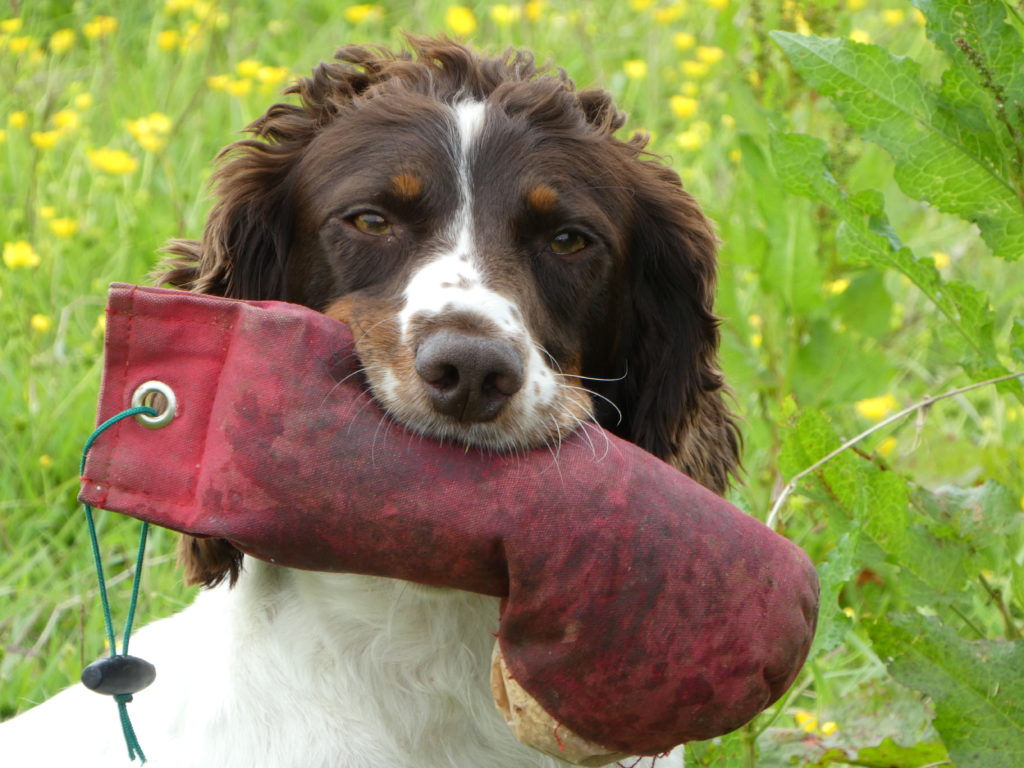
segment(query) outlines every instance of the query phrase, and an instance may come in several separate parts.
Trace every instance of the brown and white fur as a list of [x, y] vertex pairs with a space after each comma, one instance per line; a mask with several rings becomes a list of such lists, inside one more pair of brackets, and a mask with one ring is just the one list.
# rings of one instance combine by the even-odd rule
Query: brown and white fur
[[[595, 423], [645, 448], [720, 493], [737, 463], [738, 439], [716, 363], [718, 329], [712, 310], [716, 244], [711, 226], [672, 170], [644, 153], [645, 137], [615, 138], [625, 119], [603, 90], [577, 90], [563, 72], [539, 71], [526, 51], [486, 59], [449, 40], [410, 38], [411, 53], [348, 46], [290, 89], [302, 103], [275, 105], [247, 129], [257, 137], [229, 146], [217, 176], [218, 197], [200, 241], [176, 241], [161, 281], [200, 292], [241, 298], [290, 300], [326, 312], [352, 324], [369, 389], [392, 418], [425, 435], [502, 451], [554, 445], [571, 431]], [[157, 666], [158, 680], [129, 706], [151, 766], [239, 768], [523, 768], [562, 765], [519, 744], [499, 716], [490, 696], [487, 674], [499, 607], [493, 598], [376, 578], [291, 571], [244, 557], [224, 541], [185, 538], [181, 551], [188, 581], [209, 586], [186, 611], [140, 630], [131, 649]], [[0, 754], [10, 766], [112, 766], [128, 763], [113, 704], [77, 685], [0, 727]]]

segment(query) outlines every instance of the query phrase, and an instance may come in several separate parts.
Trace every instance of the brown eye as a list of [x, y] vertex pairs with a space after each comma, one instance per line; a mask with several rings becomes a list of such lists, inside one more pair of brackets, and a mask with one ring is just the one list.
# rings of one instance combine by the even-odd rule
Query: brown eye
[[392, 225], [388, 220], [379, 214], [370, 212], [367, 212], [356, 215], [350, 219], [353, 225], [363, 233], [374, 236], [382, 236], [391, 234], [392, 230]]
[[574, 254], [582, 250], [588, 246], [589, 242], [585, 236], [577, 232], [569, 231], [565, 231], [556, 235], [549, 244], [551, 251], [559, 255], [569, 255]]

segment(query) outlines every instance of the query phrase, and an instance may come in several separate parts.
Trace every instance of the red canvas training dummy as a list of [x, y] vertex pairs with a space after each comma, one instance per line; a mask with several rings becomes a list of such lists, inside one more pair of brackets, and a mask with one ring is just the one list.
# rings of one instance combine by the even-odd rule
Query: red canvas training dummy
[[150, 430], [129, 419], [110, 429], [91, 449], [83, 479], [82, 501], [193, 535], [226, 538], [251, 556], [294, 568], [386, 576], [502, 597], [493, 682], [495, 697], [519, 737], [532, 745], [582, 762], [598, 753], [657, 754], [686, 741], [711, 738], [739, 727], [778, 698], [792, 682], [808, 651], [815, 624], [818, 590], [815, 568], [799, 548], [690, 479], [632, 444], [596, 431], [568, 438], [557, 450], [505, 456], [426, 440], [387, 420], [365, 392], [348, 327], [324, 315], [291, 304], [242, 302], [173, 291], [115, 285], [109, 298], [105, 372], [98, 419], [104, 420], [129, 407], [135, 390], [148, 379], [165, 382], [177, 396], [177, 414], [164, 429]]

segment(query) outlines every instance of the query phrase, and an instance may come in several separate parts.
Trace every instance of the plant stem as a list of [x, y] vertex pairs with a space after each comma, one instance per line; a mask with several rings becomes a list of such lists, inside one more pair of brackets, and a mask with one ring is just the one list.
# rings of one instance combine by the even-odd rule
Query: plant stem
[[1021, 640], [1021, 634], [1000, 593], [991, 586], [983, 574], [978, 573], [978, 578], [981, 584], [998, 609], [1003, 619], [1006, 630], [1006, 635], [1009, 640]]
[[770, 528], [774, 528], [780, 511], [797, 487], [799, 481], [854, 445], [878, 431], [910, 414], [926, 408], [941, 400], [956, 396], [982, 387], [1018, 378], [1024, 379], [1024, 372], [1013, 373], [975, 383], [935, 396], [929, 396], [890, 416], [846, 442], [796, 475], [786, 484], [769, 513], [766, 523]]

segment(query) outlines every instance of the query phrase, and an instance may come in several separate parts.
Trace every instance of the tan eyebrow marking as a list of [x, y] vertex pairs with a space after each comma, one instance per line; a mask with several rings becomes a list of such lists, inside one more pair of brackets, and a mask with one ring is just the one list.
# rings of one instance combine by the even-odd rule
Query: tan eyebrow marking
[[541, 184], [528, 191], [527, 196], [527, 200], [530, 206], [535, 210], [542, 213], [550, 211], [554, 208], [559, 194], [551, 187], [547, 185]]
[[420, 195], [422, 191], [422, 181], [416, 176], [408, 172], [404, 172], [392, 177], [391, 181], [394, 192], [400, 197], [406, 199], [411, 199]]

